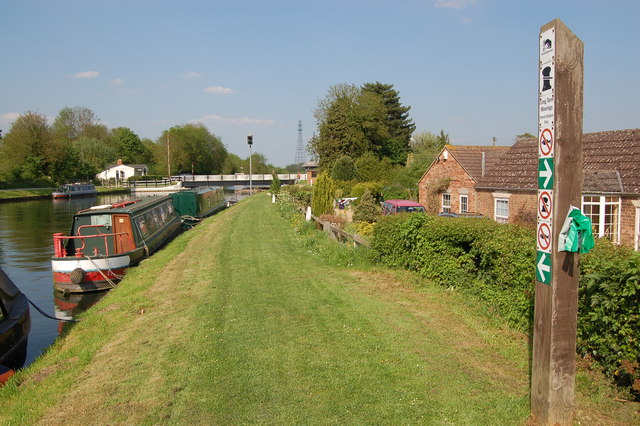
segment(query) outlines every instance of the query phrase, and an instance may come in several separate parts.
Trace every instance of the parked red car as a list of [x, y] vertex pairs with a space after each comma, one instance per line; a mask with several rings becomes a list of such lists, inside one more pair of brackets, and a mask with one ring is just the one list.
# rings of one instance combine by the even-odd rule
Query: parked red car
[[396, 199], [392, 200], [388, 200], [381, 203], [383, 211], [383, 215], [397, 214], [398, 213], [425, 212], [426, 208], [421, 204], [413, 201], [405, 200]]

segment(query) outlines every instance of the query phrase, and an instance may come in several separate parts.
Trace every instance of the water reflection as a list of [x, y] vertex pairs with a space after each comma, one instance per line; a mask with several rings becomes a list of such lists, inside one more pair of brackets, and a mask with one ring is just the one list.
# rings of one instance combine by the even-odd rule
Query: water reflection
[[70, 294], [64, 295], [63, 293], [54, 291], [53, 294], [55, 317], [59, 319], [58, 328], [58, 333], [63, 333], [67, 327], [74, 323], [69, 321], [78, 318], [80, 314], [84, 312], [97, 303], [100, 299], [106, 295], [108, 291], [104, 291], [78, 294]]
[[[43, 310], [53, 316], [55, 307], [52, 286], [51, 258], [53, 254], [52, 235], [57, 232], [69, 233], [72, 216], [79, 210], [99, 204], [110, 204], [127, 198], [127, 194], [119, 194], [61, 200], [44, 199], [5, 203], [0, 203], [0, 266], [25, 295]], [[26, 364], [31, 363], [48, 346], [53, 342], [58, 334], [57, 322], [44, 317], [32, 308], [32, 323], [27, 352]]]

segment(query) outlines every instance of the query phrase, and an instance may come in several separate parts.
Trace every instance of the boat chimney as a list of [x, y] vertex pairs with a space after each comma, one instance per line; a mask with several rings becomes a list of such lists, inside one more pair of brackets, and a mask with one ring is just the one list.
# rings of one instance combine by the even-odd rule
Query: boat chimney
[[117, 161], [117, 165], [120, 166], [124, 165], [123, 164], [122, 159], [118, 159]]

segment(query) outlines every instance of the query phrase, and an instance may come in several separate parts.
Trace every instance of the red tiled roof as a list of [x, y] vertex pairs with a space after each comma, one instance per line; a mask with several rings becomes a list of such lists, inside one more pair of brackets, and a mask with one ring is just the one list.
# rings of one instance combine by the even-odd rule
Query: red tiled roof
[[444, 149], [448, 150], [460, 165], [464, 168], [471, 178], [477, 181], [482, 177], [483, 171], [483, 152], [484, 154], [484, 169], [485, 175], [499, 160], [501, 156], [510, 150], [510, 147], [504, 146], [490, 146], [446, 145]]
[[[625, 130], [588, 133], [583, 135], [584, 192], [640, 193], [640, 129]], [[537, 190], [538, 147], [536, 139], [523, 139], [516, 142], [506, 154], [502, 156], [498, 164], [487, 172], [484, 178], [479, 179], [476, 188], [506, 190]]]

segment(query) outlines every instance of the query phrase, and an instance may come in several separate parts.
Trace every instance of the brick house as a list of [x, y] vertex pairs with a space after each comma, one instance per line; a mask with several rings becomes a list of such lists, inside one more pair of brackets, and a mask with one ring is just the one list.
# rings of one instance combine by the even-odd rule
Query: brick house
[[[583, 193], [581, 209], [592, 221], [595, 235], [610, 238], [613, 242], [633, 246], [639, 250], [640, 218], [640, 129], [588, 133], [583, 135], [583, 168], [584, 174]], [[475, 187], [479, 212], [500, 222], [516, 222], [535, 223], [537, 216], [537, 170], [538, 148], [536, 139], [524, 139], [516, 142], [505, 155], [501, 157], [498, 163], [476, 182]]]
[[479, 212], [478, 200], [475, 188], [476, 182], [494, 166], [503, 154], [509, 151], [510, 147], [499, 146], [466, 146], [446, 145], [441, 151], [423, 175], [418, 183], [419, 197], [419, 202], [425, 206], [432, 213], [448, 212], [459, 213]]
[[307, 183], [310, 185], [313, 185], [317, 179], [318, 175], [318, 162], [313, 161], [309, 161], [305, 163], [304, 162], [303, 166], [305, 170], [306, 174]]

